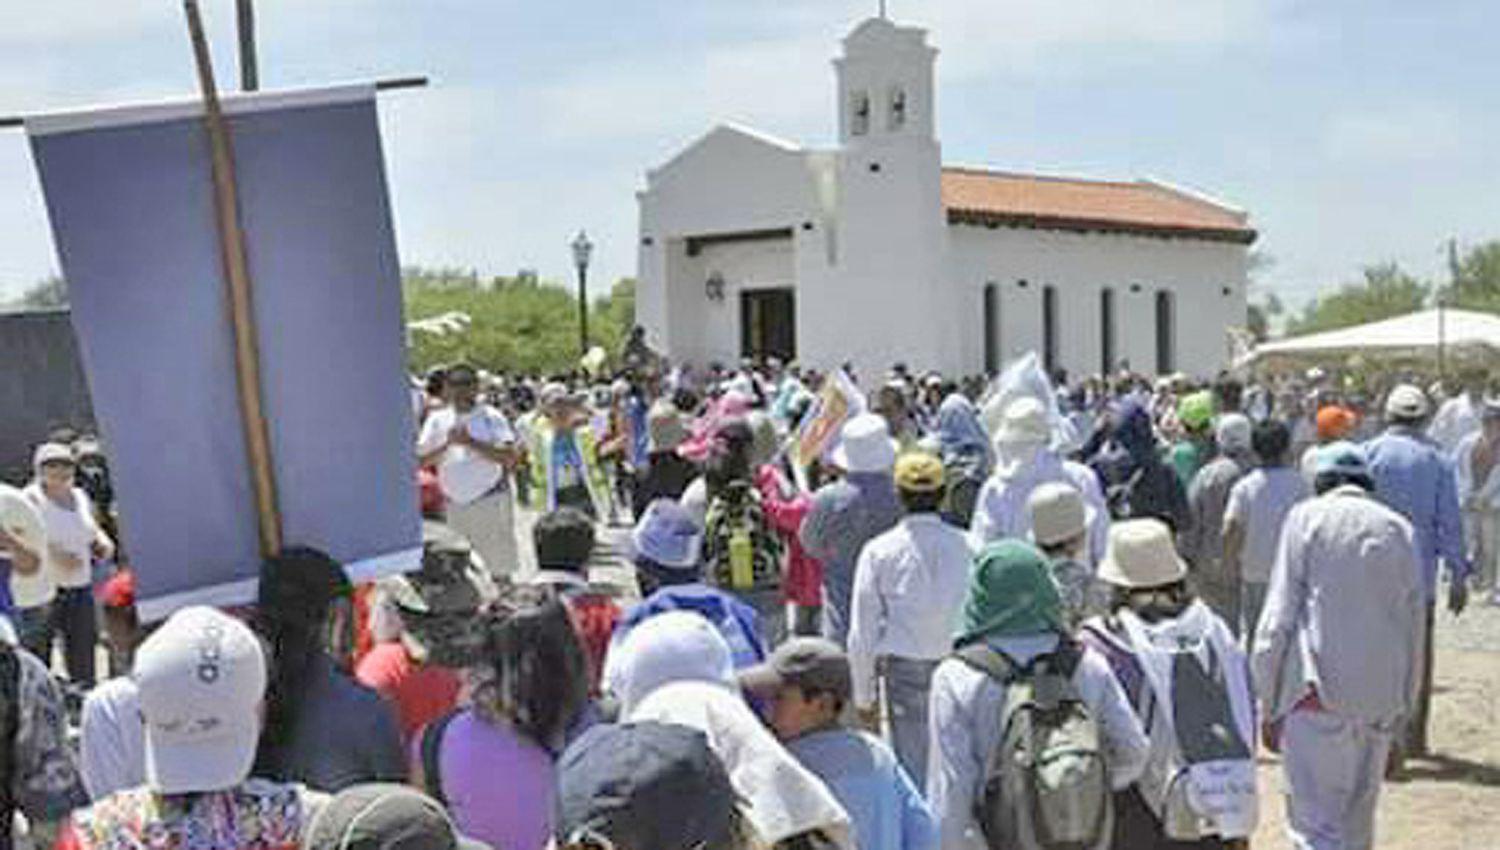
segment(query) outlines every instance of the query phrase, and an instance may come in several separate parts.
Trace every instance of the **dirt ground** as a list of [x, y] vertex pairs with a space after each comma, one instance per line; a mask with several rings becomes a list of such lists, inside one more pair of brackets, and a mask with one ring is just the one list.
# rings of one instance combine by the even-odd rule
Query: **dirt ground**
[[[1457, 620], [1444, 613], [1438, 622], [1436, 676], [1430, 758], [1409, 762], [1405, 778], [1385, 784], [1379, 804], [1376, 846], [1382, 850], [1477, 850], [1500, 847], [1500, 609], [1476, 603]], [[1268, 757], [1261, 767], [1261, 823], [1252, 846], [1257, 850], [1291, 850], [1285, 834], [1284, 784], [1280, 764]]]

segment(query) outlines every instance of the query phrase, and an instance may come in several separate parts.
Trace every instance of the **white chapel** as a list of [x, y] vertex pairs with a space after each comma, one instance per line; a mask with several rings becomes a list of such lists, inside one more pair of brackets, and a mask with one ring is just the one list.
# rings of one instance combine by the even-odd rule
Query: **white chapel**
[[739, 126], [721, 125], [653, 171], [641, 193], [637, 316], [654, 347], [682, 363], [735, 362], [743, 356], [775, 356], [825, 369], [851, 360], [862, 375], [882, 374], [894, 361], [956, 375], [992, 370], [1025, 351], [1037, 351], [1049, 368], [1084, 374], [1127, 366], [1141, 372], [1211, 375], [1230, 359], [1229, 329], [1244, 324], [1249, 248], [1257, 236], [1244, 210], [1158, 180], [1103, 181], [944, 165], [936, 130], [935, 50], [922, 29], [874, 17], [860, 24], [843, 42], [843, 55], [836, 60], [839, 142], [833, 149], [810, 149]]

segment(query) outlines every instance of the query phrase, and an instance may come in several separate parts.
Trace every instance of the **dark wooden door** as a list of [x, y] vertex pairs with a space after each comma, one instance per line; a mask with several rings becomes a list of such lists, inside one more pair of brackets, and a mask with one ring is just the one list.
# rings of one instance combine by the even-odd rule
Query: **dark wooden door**
[[786, 363], [796, 359], [795, 297], [793, 288], [744, 290], [740, 295], [741, 354], [745, 357], [760, 358], [774, 356]]

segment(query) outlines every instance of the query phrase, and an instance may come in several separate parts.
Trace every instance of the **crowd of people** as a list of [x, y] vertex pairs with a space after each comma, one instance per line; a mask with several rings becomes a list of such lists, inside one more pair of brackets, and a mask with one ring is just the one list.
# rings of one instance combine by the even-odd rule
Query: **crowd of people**
[[[1436, 605], [1463, 612], [1471, 588], [1500, 603], [1500, 401], [1473, 375], [1449, 398], [1406, 382], [1359, 392], [1319, 371], [1273, 385], [1116, 375], [1070, 384], [1065, 377], [993, 388], [896, 367], [852, 407], [816, 458], [789, 449], [829, 407], [831, 382], [856, 387], [848, 370], [819, 375], [772, 361], [694, 372], [637, 349], [614, 381], [519, 379], [455, 364], [413, 390], [424, 526], [421, 569], [358, 587], [319, 549], [292, 547], [263, 564], [256, 604], [242, 609], [182, 608], [160, 623], [138, 623], [98, 442], [59, 434], [36, 449], [34, 481], [0, 491], [0, 563], [8, 578], [0, 634], [0, 850], [323, 850], [860, 848], [864, 850], [1246, 848], [1262, 813], [1255, 761], [1261, 748], [1281, 754], [1289, 835], [1298, 849], [1371, 848], [1381, 782], [1428, 749]], [[630, 581], [603, 581], [592, 567], [612, 527], [626, 543]], [[95, 684], [101, 622], [111, 678]]]

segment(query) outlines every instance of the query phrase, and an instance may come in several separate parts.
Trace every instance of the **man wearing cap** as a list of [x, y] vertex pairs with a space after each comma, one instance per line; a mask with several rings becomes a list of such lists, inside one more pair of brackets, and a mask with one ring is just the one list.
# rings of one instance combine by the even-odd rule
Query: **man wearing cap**
[[70, 446], [59, 443], [44, 443], [35, 451], [33, 480], [23, 491], [41, 516], [47, 537], [43, 574], [25, 581], [42, 592], [55, 595], [50, 603], [45, 603], [46, 620], [38, 620], [36, 608], [23, 613], [23, 643], [37, 657], [50, 660], [54, 635], [61, 636], [70, 683], [85, 690], [93, 686], [95, 678], [97, 631], [92, 568], [95, 560], [108, 560], [114, 554], [114, 544], [98, 525], [92, 501], [76, 483], [77, 465]]
[[555, 826], [555, 845], [562, 850], [597, 850], [603, 846], [620, 850], [748, 850], [750, 837], [728, 772], [701, 731], [674, 724], [647, 722], [599, 725], [588, 730], [563, 753], [558, 764], [558, 813]]
[[1500, 589], [1496, 586], [1500, 575], [1500, 397], [1486, 397], [1481, 407], [1481, 428], [1461, 439], [1454, 456], [1456, 475], [1464, 508], [1470, 555], [1478, 576], [1477, 588], [1490, 595], [1490, 604], [1500, 604]]
[[877, 730], [882, 707], [888, 721], [891, 743], [906, 772], [921, 786], [926, 782], [929, 687], [933, 671], [951, 648], [952, 627], [964, 600], [974, 550], [967, 535], [943, 522], [939, 514], [944, 496], [944, 472], [941, 460], [927, 453], [908, 453], [897, 460], [894, 480], [906, 515], [897, 525], [864, 545], [855, 570], [848, 644], [853, 703], [863, 725]]
[[518, 567], [512, 501], [507, 485], [509, 470], [515, 465], [517, 437], [508, 420], [496, 408], [478, 401], [478, 376], [471, 366], [460, 364], [447, 370], [445, 392], [448, 405], [432, 413], [425, 422], [417, 445], [421, 466], [436, 466], [438, 480], [446, 500], [446, 519], [451, 526], [470, 540], [485, 566], [496, 576], [513, 573]]
[[178, 611], [140, 647], [135, 670], [145, 731], [146, 785], [116, 793], [76, 812], [57, 843], [58, 850], [105, 850], [118, 847], [191, 846], [222, 850], [298, 847], [326, 797], [299, 787], [250, 778], [261, 728], [260, 716], [267, 685], [267, 667], [260, 642], [246, 625], [214, 609], [195, 606]]
[[1287, 516], [1294, 505], [1311, 495], [1311, 488], [1289, 464], [1290, 432], [1285, 423], [1272, 419], [1257, 424], [1252, 435], [1252, 446], [1258, 467], [1232, 486], [1223, 522], [1223, 556], [1226, 575], [1240, 576], [1240, 613], [1239, 634], [1247, 647], [1255, 632], [1263, 606], [1282, 530]]
[[701, 557], [703, 532], [687, 510], [675, 501], [663, 499], [652, 502], [633, 531], [630, 543], [642, 600], [626, 612], [615, 629], [605, 664], [604, 686], [609, 689], [615, 665], [614, 648], [622, 645], [631, 631], [647, 620], [670, 611], [690, 611], [700, 615], [717, 629], [730, 648], [736, 668], [748, 667], [765, 659], [766, 651], [761, 639], [759, 619], [755, 609], [732, 594], [704, 583]]
[[1178, 545], [1191, 566], [1202, 598], [1237, 633], [1240, 620], [1240, 576], [1226, 571], [1228, 564], [1223, 557], [1223, 524], [1231, 488], [1250, 471], [1252, 460], [1252, 427], [1249, 418], [1236, 412], [1221, 416], [1215, 427], [1215, 442], [1220, 455], [1200, 468], [1193, 477], [1188, 492], [1189, 507], [1194, 519]]
[[457, 671], [468, 665], [474, 646], [473, 620], [482, 607], [497, 595], [489, 575], [474, 564], [470, 546], [463, 537], [439, 524], [424, 524], [423, 564], [419, 572], [382, 581], [375, 606], [380, 618], [395, 625], [395, 637], [374, 647], [358, 664], [355, 679], [394, 703], [403, 740], [409, 741], [423, 726], [454, 708], [462, 685]]
[[489, 850], [488, 846], [459, 836], [450, 816], [437, 801], [408, 786], [384, 783], [368, 783], [349, 788], [335, 795], [312, 820], [302, 845], [305, 850]]
[[1403, 720], [1415, 712], [1423, 670], [1423, 619], [1427, 615], [1416, 536], [1409, 521], [1370, 496], [1375, 485], [1361, 447], [1343, 441], [1323, 447], [1318, 456], [1317, 497], [1298, 504], [1288, 515], [1250, 660], [1268, 747], [1284, 752], [1289, 830], [1297, 848], [1371, 848], [1374, 844], [1375, 810], [1387, 760]]
[[746, 692], [761, 698], [769, 707], [770, 726], [792, 754], [827, 785], [851, 816], [855, 841], [862, 850], [935, 850], [937, 843], [936, 823], [919, 790], [889, 747], [871, 735], [846, 728], [840, 720], [852, 697], [850, 660], [838, 646], [821, 638], [795, 638], [782, 645], [764, 664], [740, 674], [740, 685]]
[[648, 451], [644, 468], [639, 471], [633, 498], [634, 519], [639, 520], [648, 505], [659, 498], [676, 499], [681, 497], [698, 473], [694, 465], [678, 454], [677, 450], [688, 438], [687, 425], [682, 414], [670, 399], [662, 398], [657, 400], [650, 408], [647, 419]]
[[1350, 439], [1358, 423], [1358, 416], [1346, 406], [1330, 404], [1318, 410], [1315, 417], [1315, 440], [1302, 451], [1299, 463], [1299, 468], [1310, 491], [1316, 475], [1317, 452], [1320, 446], [1343, 440]]
[[1470, 567], [1464, 547], [1458, 491], [1452, 464], [1421, 430], [1430, 410], [1428, 399], [1419, 387], [1399, 384], [1386, 399], [1386, 431], [1365, 445], [1369, 471], [1377, 498], [1406, 518], [1413, 526], [1419, 559], [1420, 574], [1428, 601], [1428, 611], [1422, 630], [1425, 634], [1422, 689], [1415, 712], [1411, 716], [1402, 754], [1423, 756], [1428, 750], [1427, 731], [1431, 698], [1433, 670], [1432, 638], [1435, 616], [1439, 559], [1446, 563], [1450, 579], [1448, 609], [1458, 615], [1467, 604]]
[[1095, 580], [1094, 571], [1087, 564], [1089, 521], [1088, 510], [1079, 491], [1068, 483], [1048, 482], [1037, 487], [1028, 499], [1027, 510], [1030, 521], [1030, 539], [1048, 559], [1062, 599], [1065, 624], [1071, 632], [1087, 618], [1105, 612], [1108, 599], [1102, 585]]
[[1214, 454], [1214, 425], [1215, 405], [1213, 393], [1206, 390], [1191, 394], [1181, 399], [1176, 408], [1176, 417], [1184, 432], [1182, 438], [1169, 451], [1169, 460], [1185, 490], [1189, 488], [1196, 475]]
[[894, 526], [902, 515], [892, 474], [897, 451], [884, 419], [876, 414], [859, 414], [843, 425], [840, 444], [830, 457], [833, 465], [844, 472], [843, 480], [823, 486], [814, 495], [799, 536], [806, 551], [823, 564], [823, 636], [843, 646], [847, 639], [857, 558], [867, 542]]

